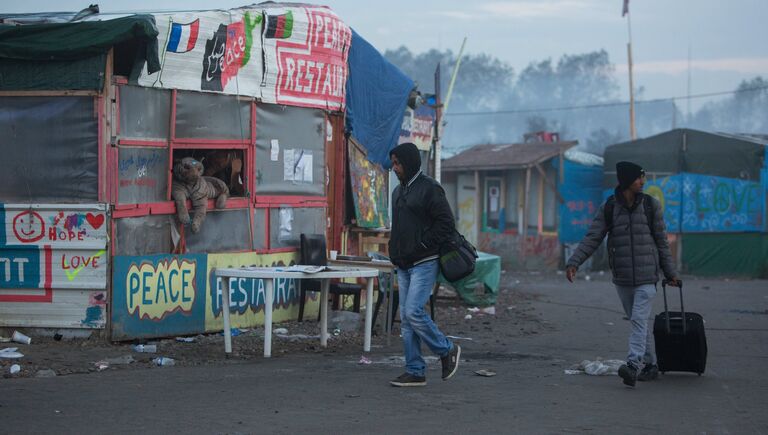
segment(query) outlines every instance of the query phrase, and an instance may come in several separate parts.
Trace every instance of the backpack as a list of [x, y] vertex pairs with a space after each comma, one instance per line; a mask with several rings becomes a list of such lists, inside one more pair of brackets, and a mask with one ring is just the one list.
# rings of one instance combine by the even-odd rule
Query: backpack
[[[643, 204], [647, 222], [651, 234], [655, 241], [656, 236], [653, 223], [654, 221], [654, 212], [650, 196], [641, 192], [643, 196]], [[612, 232], [613, 222], [613, 217], [615, 205], [615, 195], [610, 195], [607, 199], [604, 208], [604, 218], [608, 232]]]

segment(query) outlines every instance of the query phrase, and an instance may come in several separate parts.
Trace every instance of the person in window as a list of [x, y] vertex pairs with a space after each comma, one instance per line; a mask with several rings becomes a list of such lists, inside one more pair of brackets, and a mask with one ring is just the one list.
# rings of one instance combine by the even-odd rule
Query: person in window
[[678, 286], [679, 282], [667, 239], [661, 206], [658, 200], [642, 192], [645, 181], [645, 171], [638, 165], [631, 162], [617, 162], [616, 169], [619, 183], [614, 192], [599, 209], [586, 235], [566, 264], [566, 277], [572, 283], [578, 268], [600, 245], [607, 233], [608, 237], [609, 264], [613, 274], [613, 280], [625, 312], [631, 323], [627, 363], [621, 366], [618, 373], [625, 385], [635, 387], [636, 380], [649, 381], [658, 378], [658, 370], [653, 340], [652, 330], [648, 324], [660, 270], [673, 286]]
[[429, 349], [442, 359], [442, 380], [450, 379], [457, 371], [461, 351], [460, 346], [451, 342], [438, 328], [424, 309], [436, 283], [438, 271], [438, 254], [440, 245], [451, 239], [455, 225], [453, 215], [441, 185], [420, 170], [421, 160], [418, 148], [413, 143], [404, 143], [391, 150], [389, 155], [396, 175], [400, 182], [392, 194], [392, 225], [389, 249], [391, 260], [396, 267], [399, 290], [399, 307], [406, 368], [406, 372], [389, 383], [395, 387], [426, 386], [426, 365], [421, 352], [421, 343], [426, 344]]

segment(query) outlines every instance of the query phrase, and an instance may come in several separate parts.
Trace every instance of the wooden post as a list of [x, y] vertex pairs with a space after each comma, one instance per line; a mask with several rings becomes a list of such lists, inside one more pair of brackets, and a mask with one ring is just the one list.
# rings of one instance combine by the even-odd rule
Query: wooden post
[[536, 162], [535, 166], [543, 180], [554, 193], [557, 199], [561, 203], [565, 202], [559, 192], [557, 188], [556, 183], [554, 183], [547, 177], [545, 172], [543, 168]]
[[538, 206], [537, 227], [537, 231], [539, 235], [543, 232], [543, 223], [544, 201], [544, 176], [540, 176], [538, 184]]
[[477, 203], [476, 204], [475, 235], [475, 241], [479, 243], [480, 239], [481, 226], [482, 222], [482, 213], [484, 202], [484, 190], [480, 184], [480, 178], [479, 171], [476, 170], [474, 173], [474, 180]]
[[[517, 200], [516, 207], [515, 211], [517, 219], [517, 234], [523, 234], [523, 217], [524, 195], [524, 184], [519, 182], [516, 183], [517, 193]], [[519, 180], [520, 177], [516, 176], [515, 179]]]
[[523, 210], [522, 229], [521, 236], [526, 236], [528, 228], [529, 206], [530, 191], [531, 177], [531, 168], [527, 166], [526, 171], [524, 193]]
[[[499, 220], [499, 229], [504, 228], [506, 231], [506, 222], [507, 218], [506, 216], [508, 212], [506, 205], [506, 197], [507, 185], [506, 187], [508, 177], [506, 172], [504, 172], [501, 177], [500, 188], [499, 211], [504, 210], [504, 213], [500, 213]], [[503, 218], [504, 222], [501, 222]]]
[[635, 121], [634, 92], [633, 85], [633, 74], [632, 45], [631, 22], [629, 10], [627, 8], [626, 12], [628, 28], [628, 42], [627, 46], [628, 58], [629, 87], [630, 103], [630, 131], [631, 139], [634, 140], [637, 138], [636, 132]]

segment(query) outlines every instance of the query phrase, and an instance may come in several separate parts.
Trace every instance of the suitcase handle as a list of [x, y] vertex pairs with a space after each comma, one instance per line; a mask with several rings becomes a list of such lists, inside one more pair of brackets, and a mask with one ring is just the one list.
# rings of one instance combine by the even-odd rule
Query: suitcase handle
[[[662, 286], [663, 290], [666, 319], [666, 329], [668, 334], [671, 333], [670, 321], [670, 317], [668, 308], [666, 292], [666, 285], [668, 284], [668, 280], [664, 279], [662, 281]], [[683, 284], [682, 280], [678, 280], [679, 284], [680, 300], [682, 323], [683, 335], [687, 334], [686, 333], [686, 318], [684, 308], [682, 288], [683, 288]]]

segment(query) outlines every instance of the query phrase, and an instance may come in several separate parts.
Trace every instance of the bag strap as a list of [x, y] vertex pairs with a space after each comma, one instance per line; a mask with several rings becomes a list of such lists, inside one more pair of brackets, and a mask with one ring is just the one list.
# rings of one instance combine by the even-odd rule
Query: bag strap
[[655, 242], [656, 236], [654, 228], [655, 215], [653, 206], [652, 197], [649, 195], [643, 193], [643, 206], [650, 232]]
[[604, 219], [608, 232], [611, 232], [613, 227], [613, 218], [615, 203], [615, 195], [610, 195], [606, 200], [604, 207]]

